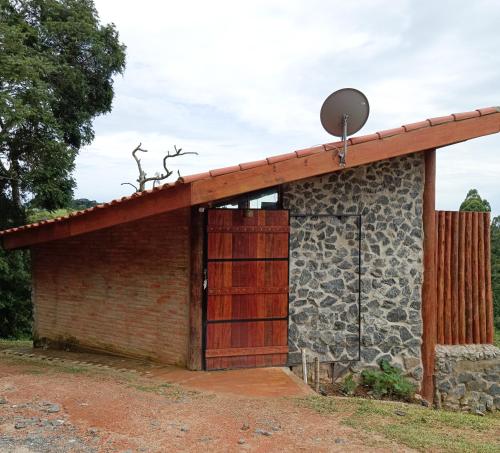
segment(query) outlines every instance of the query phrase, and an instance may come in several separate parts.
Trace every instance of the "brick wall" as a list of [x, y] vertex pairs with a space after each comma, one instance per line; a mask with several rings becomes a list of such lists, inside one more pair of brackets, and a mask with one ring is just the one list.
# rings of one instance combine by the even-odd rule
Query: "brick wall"
[[61, 343], [68, 342], [89, 348], [103, 349], [133, 356], [142, 356], [168, 363], [185, 365], [188, 345], [189, 320], [189, 209], [164, 214], [71, 238], [42, 244], [32, 249], [35, 319], [35, 337]]

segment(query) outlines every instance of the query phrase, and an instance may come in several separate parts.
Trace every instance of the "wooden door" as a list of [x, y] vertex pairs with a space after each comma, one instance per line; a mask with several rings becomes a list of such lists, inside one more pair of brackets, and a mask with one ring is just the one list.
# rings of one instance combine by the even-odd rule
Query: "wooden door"
[[289, 225], [288, 211], [278, 210], [251, 210], [213, 209], [208, 211], [207, 236], [207, 286], [205, 354], [205, 369], [216, 369], [283, 365], [287, 362], [288, 312], [288, 271]]

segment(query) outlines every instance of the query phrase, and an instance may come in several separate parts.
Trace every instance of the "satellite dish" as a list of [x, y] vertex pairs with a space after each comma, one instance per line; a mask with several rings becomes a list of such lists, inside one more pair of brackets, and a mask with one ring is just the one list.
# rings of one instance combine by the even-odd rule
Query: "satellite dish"
[[367, 98], [361, 91], [351, 88], [344, 88], [336, 91], [327, 97], [322, 106], [320, 114], [320, 119], [323, 127], [330, 134], [338, 137], [342, 137], [344, 144], [343, 152], [339, 153], [340, 162], [341, 166], [345, 166], [345, 162], [347, 147], [347, 137], [357, 132], [363, 127], [367, 120], [369, 115], [369, 103]]

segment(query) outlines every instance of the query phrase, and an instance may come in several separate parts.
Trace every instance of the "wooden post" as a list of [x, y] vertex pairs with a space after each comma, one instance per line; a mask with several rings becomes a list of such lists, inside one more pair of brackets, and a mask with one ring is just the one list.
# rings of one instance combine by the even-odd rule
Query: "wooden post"
[[435, 186], [436, 164], [436, 151], [433, 149], [425, 152], [425, 171], [423, 205], [423, 228], [424, 232], [423, 249], [424, 269], [422, 291], [422, 309], [423, 329], [422, 346], [421, 350], [422, 354], [423, 369], [422, 392], [423, 397], [432, 404], [434, 392], [434, 382], [433, 384], [436, 339], [436, 295], [436, 281], [435, 248], [436, 235], [435, 228]]
[[200, 212], [200, 208], [194, 207], [191, 212], [190, 242], [190, 289], [189, 312], [189, 334], [188, 357], [187, 367], [191, 370], [201, 370], [203, 365], [202, 356], [203, 352], [202, 347], [202, 336], [203, 332], [202, 321], [203, 287], [203, 252], [204, 230], [204, 213]]
[[314, 380], [315, 378], [315, 390], [318, 394], [319, 393], [320, 387], [320, 362], [318, 357], [315, 357], [314, 359], [315, 371]]
[[308, 383], [307, 366], [306, 352], [305, 349], [303, 349], [301, 350], [302, 362], [302, 368], [303, 380], [306, 385]]
[[493, 343], [494, 337], [493, 303], [491, 265], [490, 222], [490, 215], [488, 212], [485, 219], [484, 228], [485, 256], [485, 270], [486, 298], [486, 343]]

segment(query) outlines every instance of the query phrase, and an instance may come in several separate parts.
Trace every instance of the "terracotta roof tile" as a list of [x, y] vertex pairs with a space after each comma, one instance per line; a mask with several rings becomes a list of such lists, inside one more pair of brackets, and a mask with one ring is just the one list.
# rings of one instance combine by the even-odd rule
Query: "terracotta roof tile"
[[454, 116], [455, 121], [459, 121], [476, 117], [479, 117], [480, 115], [479, 111], [475, 110], [476, 111], [464, 112], [463, 112], [452, 114], [453, 118]]
[[268, 161], [266, 159], [255, 161], [239, 164], [239, 166], [241, 170], [245, 170], [261, 166], [266, 165], [268, 165]]
[[429, 120], [424, 120], [426, 121], [414, 122], [416, 123], [411, 123], [404, 125], [403, 126], [404, 130], [407, 132], [431, 126]]
[[295, 151], [295, 154], [299, 157], [304, 157], [315, 154], [321, 152], [325, 150], [323, 145], [319, 146], [317, 146], [303, 149]]
[[403, 126], [400, 127], [391, 129], [389, 129], [377, 132], [378, 137], [382, 139], [385, 138], [400, 134], [405, 132], [405, 130]]
[[446, 123], [453, 121], [454, 121], [454, 119], [453, 115], [447, 115], [449, 116], [444, 116], [431, 118], [427, 120], [433, 126]]
[[[324, 150], [327, 151], [336, 150], [341, 148], [344, 146], [344, 142], [342, 141], [339, 141], [330, 143], [324, 145]], [[352, 145], [352, 139], [348, 139], [347, 141], [348, 147], [351, 143]]]
[[362, 135], [364, 136], [355, 137], [351, 138], [351, 142], [353, 145], [363, 143], [370, 141], [379, 139], [379, 135], [376, 133], [372, 133], [374, 134]]
[[489, 108], [485, 108], [477, 109], [477, 110], [481, 115], [481, 116], [490, 114], [497, 113], [500, 111], [498, 107], [487, 107]]
[[213, 177], [235, 172], [240, 171], [240, 169], [239, 165], [235, 165], [233, 166], [232, 166], [210, 170], [209, 174]]
[[290, 153], [288, 153], [269, 157], [266, 159], [269, 164], [273, 164], [279, 162], [287, 160], [294, 158], [297, 158], [297, 154], [294, 152]]

